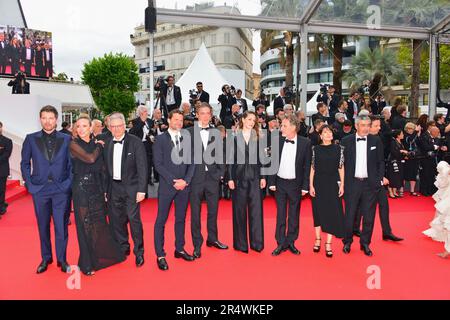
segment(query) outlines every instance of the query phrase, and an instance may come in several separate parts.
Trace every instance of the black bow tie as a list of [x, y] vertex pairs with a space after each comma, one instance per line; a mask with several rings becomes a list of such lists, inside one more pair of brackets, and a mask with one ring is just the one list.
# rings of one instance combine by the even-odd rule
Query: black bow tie
[[113, 141], [114, 145], [117, 144], [123, 144], [124, 140], [120, 140], [122, 141]]
[[357, 138], [357, 142], [363, 141], [367, 141], [367, 139], [365, 138]]
[[208, 131], [212, 128], [208, 127], [206, 128], [201, 128], [201, 131]]
[[295, 144], [295, 141], [286, 139], [286, 141], [284, 142], [288, 143]]

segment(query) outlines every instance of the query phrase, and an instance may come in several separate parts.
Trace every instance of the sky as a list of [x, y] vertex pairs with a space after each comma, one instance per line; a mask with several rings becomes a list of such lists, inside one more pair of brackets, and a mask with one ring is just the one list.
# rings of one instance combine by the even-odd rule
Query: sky
[[[106, 0], [78, 0], [74, 1], [40, 0], [21, 0], [22, 5], [27, 22], [29, 28], [38, 30], [49, 31], [53, 33], [54, 67], [56, 73], [64, 72], [70, 77], [80, 81], [84, 63], [89, 62], [92, 58], [102, 56], [106, 53], [113, 52], [121, 52], [132, 56], [135, 52], [130, 40], [130, 34], [134, 33], [134, 28], [144, 22], [144, 11], [148, 4], [148, 0], [129, 0], [125, 2]], [[236, 5], [243, 14], [254, 15], [261, 11], [260, 0], [223, 1], [213, 1], [218, 5]], [[200, 1], [156, 0], [157, 7], [172, 9], [181, 9]], [[259, 46], [259, 33], [254, 33], [254, 71], [259, 73], [259, 63], [260, 59]]]

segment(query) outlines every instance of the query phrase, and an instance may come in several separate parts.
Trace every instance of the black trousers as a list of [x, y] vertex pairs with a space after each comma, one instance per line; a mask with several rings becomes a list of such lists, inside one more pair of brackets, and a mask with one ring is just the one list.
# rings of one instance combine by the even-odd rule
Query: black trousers
[[165, 235], [164, 237], [165, 230], [165, 226], [167, 222], [170, 210], [173, 203], [175, 204], [175, 246], [177, 252], [183, 252], [185, 244], [185, 221], [189, 198], [189, 190], [187, 187], [185, 190], [176, 192], [172, 194], [158, 194], [158, 212], [154, 230], [154, 237], [155, 249], [157, 257], [166, 257], [166, 252], [164, 251]]
[[7, 177], [0, 177], [0, 209], [4, 208], [6, 204], [5, 203], [6, 186], [7, 182]]
[[191, 207], [191, 231], [194, 248], [198, 250], [202, 247], [204, 240], [201, 231], [201, 207], [203, 198], [205, 198], [207, 205], [207, 228], [208, 236], [207, 240], [210, 242], [214, 242], [218, 241], [218, 228], [217, 224], [218, 210], [218, 206], [220, 194], [220, 182], [211, 178], [207, 174], [204, 182], [191, 185], [191, 190], [189, 198]]
[[165, 120], [166, 119], [168, 119], [168, 116], [170, 112], [179, 108], [176, 104], [172, 105], [168, 105], [165, 107], [163, 107], [163, 112]]
[[[250, 249], [261, 252], [264, 248], [264, 237], [263, 214], [262, 192], [259, 179], [253, 179], [255, 180], [243, 181], [237, 181], [236, 189], [232, 191], [233, 211], [233, 243], [234, 249], [241, 251], [248, 251], [248, 237], [250, 240]], [[247, 231], [249, 228], [249, 234]]]
[[113, 181], [110, 199], [108, 199], [108, 208], [110, 220], [114, 231], [114, 235], [121, 248], [123, 253], [124, 253], [130, 250], [128, 227], [128, 222], [130, 225], [131, 234], [134, 244], [134, 251], [135, 256], [142, 256], [144, 253], [143, 228], [140, 213], [140, 204], [136, 204], [136, 194], [132, 197], [128, 197], [127, 186], [121, 182]]
[[350, 193], [346, 191], [345, 196], [345, 217], [344, 221], [345, 229], [345, 237], [343, 240], [344, 244], [353, 244], [353, 230], [357, 213], [360, 211], [363, 219], [363, 228], [360, 240], [361, 245], [370, 245], [373, 231], [376, 208], [378, 190], [374, 190], [371, 188], [367, 179], [363, 180], [353, 179], [353, 187]]
[[[386, 188], [381, 188], [377, 195], [377, 201], [379, 212], [380, 222], [382, 227], [382, 231], [383, 235], [388, 235], [392, 233], [392, 229], [390, 223], [390, 211], [387, 192]], [[361, 226], [362, 218], [362, 214], [360, 210], [358, 210], [356, 215], [354, 227], [354, 232], [359, 231]]]
[[421, 160], [420, 165], [421, 167], [419, 172], [420, 186], [419, 184], [420, 193], [425, 196], [431, 196], [438, 191], [434, 184], [436, 180], [437, 170], [437, 164], [435, 158], [427, 158]]
[[33, 74], [31, 74], [32, 70], [32, 61], [27, 61], [29, 60], [25, 61], [25, 72], [28, 77], [29, 77]]
[[143, 143], [146, 151], [147, 160], [148, 174], [148, 181], [150, 184], [152, 177], [152, 168], [154, 168], [153, 161], [153, 157], [152, 144], [148, 142], [145, 142]]
[[277, 244], [286, 247], [295, 243], [299, 235], [299, 222], [302, 194], [301, 187], [297, 184], [295, 180], [285, 180], [277, 177], [277, 183], [275, 195], [277, 206], [277, 213], [276, 236]]

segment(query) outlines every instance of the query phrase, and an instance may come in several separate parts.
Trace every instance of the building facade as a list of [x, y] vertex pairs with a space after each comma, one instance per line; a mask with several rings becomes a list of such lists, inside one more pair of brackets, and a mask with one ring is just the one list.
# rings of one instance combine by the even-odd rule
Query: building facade
[[[214, 27], [164, 23], [158, 25], [154, 43], [155, 81], [162, 76], [174, 75], [177, 82], [190, 65], [202, 43], [207, 47], [209, 53], [217, 68], [224, 69], [245, 70], [245, 95], [249, 98], [253, 98], [254, 89], [252, 80], [253, 68], [253, 53], [254, 49], [252, 43], [253, 34], [250, 29], [234, 28], [222, 28]], [[134, 29], [134, 34], [130, 36], [132, 44], [135, 48], [135, 61], [139, 68], [141, 84], [141, 90], [137, 94], [138, 102], [144, 102], [150, 99], [150, 65], [149, 34], [145, 32], [144, 24]], [[225, 13], [238, 9], [227, 6], [215, 7], [210, 3], [187, 8], [191, 10], [219, 13]], [[208, 82], [207, 69], [205, 75], [197, 81]], [[213, 98], [221, 93], [211, 93]], [[195, 88], [194, 82], [191, 88]]]

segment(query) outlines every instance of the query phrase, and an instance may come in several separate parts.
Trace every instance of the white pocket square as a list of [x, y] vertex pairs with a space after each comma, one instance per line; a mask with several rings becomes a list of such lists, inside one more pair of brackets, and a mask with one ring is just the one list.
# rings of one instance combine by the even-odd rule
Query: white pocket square
[[371, 151], [376, 150], [378, 148], [376, 147], [371, 147]]
[[132, 155], [132, 153], [128, 153], [128, 156]]

